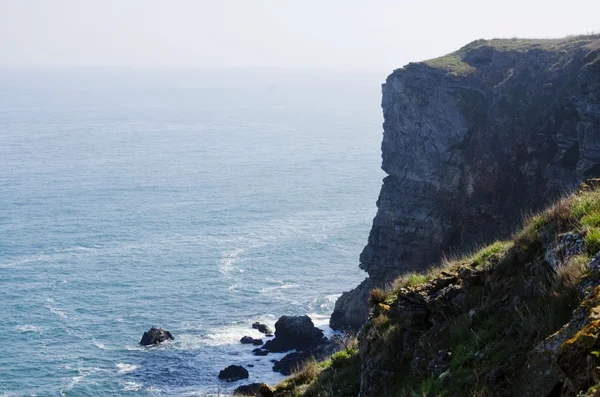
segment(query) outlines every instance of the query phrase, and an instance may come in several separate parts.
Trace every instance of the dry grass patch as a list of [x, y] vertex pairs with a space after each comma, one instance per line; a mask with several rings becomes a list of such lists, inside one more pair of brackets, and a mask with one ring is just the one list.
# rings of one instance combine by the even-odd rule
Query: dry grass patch
[[370, 291], [368, 302], [371, 307], [373, 307], [381, 303], [385, 302], [388, 296], [387, 292], [380, 288], [375, 288]]

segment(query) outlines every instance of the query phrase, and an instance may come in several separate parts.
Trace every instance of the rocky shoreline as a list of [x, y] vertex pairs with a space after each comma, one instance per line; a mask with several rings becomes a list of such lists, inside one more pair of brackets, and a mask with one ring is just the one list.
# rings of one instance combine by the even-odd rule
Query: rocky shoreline
[[[315, 326], [312, 320], [308, 315], [298, 316], [289, 316], [283, 315], [276, 321], [274, 332], [268, 325], [258, 322], [254, 322], [250, 329], [254, 329], [265, 335], [266, 340], [256, 338], [246, 335], [240, 339], [239, 343], [247, 345], [254, 355], [261, 357], [267, 356], [271, 353], [287, 353], [284, 357], [278, 360], [272, 359], [272, 370], [286, 376], [291, 375], [308, 360], [321, 360], [331, 355], [343, 347], [343, 339], [339, 334], [329, 338], [325, 337], [323, 330]], [[140, 345], [145, 346], [154, 346], [169, 340], [174, 340], [173, 335], [167, 330], [160, 328], [153, 327], [143, 334]], [[221, 380], [227, 382], [234, 382], [249, 378], [248, 369], [236, 363], [232, 364], [221, 370], [217, 377]], [[251, 383], [239, 386], [233, 391], [233, 395], [255, 395], [262, 386], [262, 394], [268, 393], [266, 383]]]

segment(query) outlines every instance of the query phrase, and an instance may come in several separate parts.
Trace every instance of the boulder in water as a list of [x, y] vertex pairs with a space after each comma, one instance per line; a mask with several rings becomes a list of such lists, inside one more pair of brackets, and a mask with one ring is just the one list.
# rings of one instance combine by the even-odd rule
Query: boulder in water
[[252, 328], [255, 329], [256, 329], [260, 332], [268, 336], [271, 335], [272, 335], [272, 330], [265, 324], [257, 322], [256, 322], [252, 324]]
[[315, 327], [309, 316], [303, 316], [283, 316], [275, 323], [275, 338], [266, 342], [263, 347], [271, 352], [282, 352], [292, 350], [302, 350], [314, 347], [327, 341], [324, 337], [323, 331]]
[[254, 355], [259, 356], [266, 356], [269, 352], [268, 350], [259, 348], [257, 348], [252, 351]]
[[249, 375], [248, 371], [243, 367], [238, 365], [231, 365], [226, 368], [220, 371], [219, 376], [218, 374], [218, 378], [226, 381], [231, 382], [243, 379], [248, 379]]
[[262, 339], [256, 339], [249, 336], [245, 336], [241, 338], [240, 341], [243, 344], [252, 344], [258, 346], [263, 344], [264, 342], [263, 343]]
[[170, 332], [166, 330], [159, 328], [152, 327], [149, 331], [145, 332], [144, 333], [140, 342], [141, 345], [145, 346], [158, 344], [166, 340], [173, 340], [174, 338]]
[[280, 360], [274, 363], [273, 371], [278, 372], [284, 375], [289, 376], [304, 364], [308, 360], [313, 356], [310, 352], [294, 352], [287, 355]]

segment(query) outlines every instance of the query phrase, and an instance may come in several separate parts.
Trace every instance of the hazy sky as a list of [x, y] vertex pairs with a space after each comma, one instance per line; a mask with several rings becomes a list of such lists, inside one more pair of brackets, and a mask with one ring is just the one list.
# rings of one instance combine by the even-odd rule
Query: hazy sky
[[76, 66], [149, 67], [253, 67], [382, 71], [390, 71], [409, 62], [435, 57], [450, 52], [475, 39], [501, 37], [557, 37], [600, 30], [600, 0], [361, 0], [91, 0], [0, 0], [0, 66], [19, 67]]

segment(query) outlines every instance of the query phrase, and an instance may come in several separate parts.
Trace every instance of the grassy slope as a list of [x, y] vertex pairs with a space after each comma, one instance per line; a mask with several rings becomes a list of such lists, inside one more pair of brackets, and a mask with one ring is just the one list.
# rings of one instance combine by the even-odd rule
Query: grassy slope
[[[323, 363], [312, 363], [305, 369], [276, 387], [277, 396], [354, 396], [358, 394], [361, 359], [374, 360], [383, 370], [394, 373], [382, 382], [376, 395], [393, 396], [509, 395], [525, 381], [519, 378], [519, 371], [528, 359], [533, 348], [568, 322], [574, 310], [581, 302], [581, 285], [588, 276], [586, 266], [594, 254], [600, 250], [600, 192], [597, 179], [578, 193], [561, 200], [542, 213], [529, 217], [511, 240], [496, 242], [466, 257], [450, 260], [424, 274], [409, 274], [397, 280], [389, 290], [373, 290], [370, 299], [373, 310], [361, 337], [361, 343], [369, 344], [367, 356], [359, 355], [354, 344]], [[471, 278], [484, 277], [486, 283], [469, 283], [463, 279], [468, 304], [477, 308], [451, 317], [440, 325], [433, 326], [420, 336], [420, 345], [428, 345], [426, 349], [418, 346], [411, 354], [425, 356], [446, 349], [451, 352], [446, 368], [442, 374], [421, 373], [415, 375], [406, 364], [408, 355], [401, 348], [405, 318], [398, 314], [404, 298], [418, 296], [428, 299], [437, 293], [434, 287], [442, 280], [465, 277], [465, 273]], [[569, 258], [556, 273], [549, 274], [539, 269], [547, 269], [544, 259], [545, 249], [565, 233], [576, 233], [584, 237], [585, 247], [583, 251]], [[520, 301], [509, 305], [495, 290], [510, 297], [519, 296]], [[571, 343], [580, 335], [589, 335], [589, 324], [570, 339]], [[589, 357], [600, 357], [600, 352], [589, 348]], [[490, 380], [490, 376], [499, 370], [503, 371], [499, 379]]]

